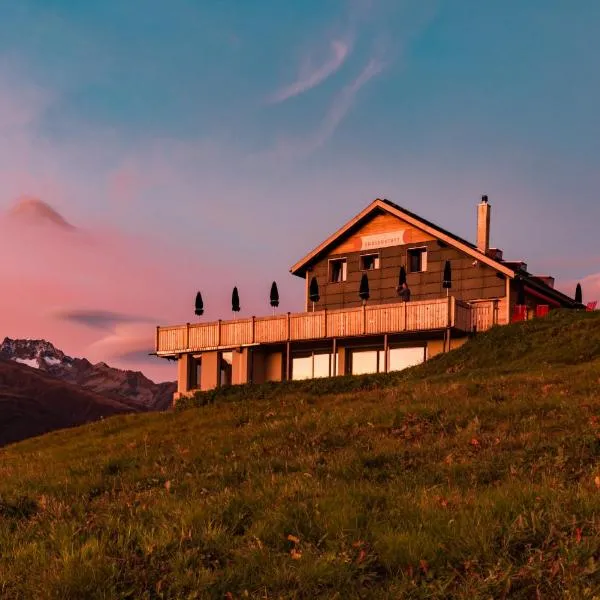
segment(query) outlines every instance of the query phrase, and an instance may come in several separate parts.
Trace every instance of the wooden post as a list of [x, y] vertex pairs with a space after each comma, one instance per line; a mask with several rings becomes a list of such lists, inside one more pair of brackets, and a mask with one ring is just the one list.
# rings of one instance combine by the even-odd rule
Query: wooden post
[[157, 326], [156, 328], [155, 347], [156, 352], [160, 351], [159, 350], [160, 331], [160, 326]]
[[221, 327], [222, 321], [220, 318], [218, 321], [217, 340], [217, 347], [220, 347], [221, 345]]
[[190, 323], [186, 323], [185, 343], [185, 345], [184, 343], [185, 349], [189, 349], [189, 337]]
[[337, 364], [336, 360], [337, 356], [337, 339], [333, 337], [332, 345], [333, 343], [333, 347], [332, 356], [333, 364], [331, 368], [332, 373], [334, 377], [337, 376], [337, 371], [336, 366]]
[[325, 306], [324, 311], [323, 319], [324, 325], [324, 332], [322, 333], [322, 337], [327, 337], [327, 309]]
[[251, 343], [255, 343], [255, 316], [252, 316], [252, 324], [251, 339]]
[[291, 344], [289, 340], [288, 339], [286, 346], [286, 380], [288, 381], [290, 380], [291, 370]]
[[366, 307], [363, 301], [362, 310], [362, 334], [365, 335], [366, 331]]
[[388, 356], [388, 334], [384, 334], [384, 372], [388, 374], [388, 367], [389, 369], [388, 361], [389, 363]]
[[288, 312], [287, 315], [287, 340], [289, 341], [291, 338], [291, 331], [290, 316], [290, 312]]

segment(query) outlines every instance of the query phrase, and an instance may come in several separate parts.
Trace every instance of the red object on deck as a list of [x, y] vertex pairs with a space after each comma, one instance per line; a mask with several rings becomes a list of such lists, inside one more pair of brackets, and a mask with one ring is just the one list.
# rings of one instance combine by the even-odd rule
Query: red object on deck
[[526, 321], [527, 317], [527, 305], [515, 305], [512, 318], [512, 322]]
[[590, 312], [596, 310], [597, 305], [597, 301], [595, 301], [587, 303], [586, 307], [586, 311]]
[[537, 305], [536, 308], [536, 317], [543, 317], [548, 315], [549, 311], [549, 305]]

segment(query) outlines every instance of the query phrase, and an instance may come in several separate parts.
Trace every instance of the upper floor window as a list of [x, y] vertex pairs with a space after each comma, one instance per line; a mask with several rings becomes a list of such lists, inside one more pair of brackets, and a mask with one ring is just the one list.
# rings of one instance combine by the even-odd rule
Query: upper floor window
[[345, 258], [340, 259], [336, 259], [330, 260], [329, 264], [330, 272], [330, 282], [335, 283], [346, 281], [347, 277], [347, 262]]
[[409, 272], [414, 273], [423, 272], [427, 270], [427, 249], [423, 247], [419, 248], [413, 248], [408, 250], [408, 268]]
[[380, 258], [379, 253], [374, 253], [372, 254], [361, 255], [360, 260], [360, 269], [365, 271], [379, 269], [380, 267]]

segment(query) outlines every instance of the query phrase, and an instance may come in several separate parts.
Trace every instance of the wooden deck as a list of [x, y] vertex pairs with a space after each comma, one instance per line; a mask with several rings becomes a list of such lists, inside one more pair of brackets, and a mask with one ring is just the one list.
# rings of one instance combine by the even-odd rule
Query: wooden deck
[[181, 353], [294, 341], [330, 339], [389, 333], [438, 331], [450, 328], [459, 333], [467, 333], [473, 331], [483, 331], [498, 323], [498, 300], [469, 303], [451, 297], [431, 300], [368, 306], [350, 309], [326, 310], [293, 314], [289, 313], [266, 317], [255, 317], [238, 320], [156, 327], [156, 353], [162, 357]]

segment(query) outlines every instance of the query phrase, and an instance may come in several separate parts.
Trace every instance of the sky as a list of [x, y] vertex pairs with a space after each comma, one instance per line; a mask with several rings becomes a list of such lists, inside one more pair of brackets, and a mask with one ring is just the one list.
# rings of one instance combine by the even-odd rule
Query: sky
[[492, 245], [502, 248], [507, 259], [525, 259], [532, 273], [555, 275], [558, 287], [570, 294], [581, 280], [585, 300], [600, 299], [600, 249], [598, 242], [600, 171], [600, 73], [598, 69], [600, 2], [579, 0], [576, 10], [563, 0], [417, 0], [305, 0], [296, 3], [273, 0], [87, 0], [0, 0], [0, 230], [4, 251], [0, 267], [0, 335], [47, 338], [69, 354], [143, 371], [156, 380], [176, 379], [174, 365], [146, 355], [152, 350], [155, 326], [192, 321], [195, 291], [202, 290], [207, 319], [229, 318], [232, 285], [239, 286], [243, 316], [267, 314], [270, 282], [278, 281], [282, 311], [303, 310], [303, 282], [289, 274], [288, 268], [375, 198], [387, 198], [469, 240], [475, 239], [476, 203], [486, 193], [492, 205]]

